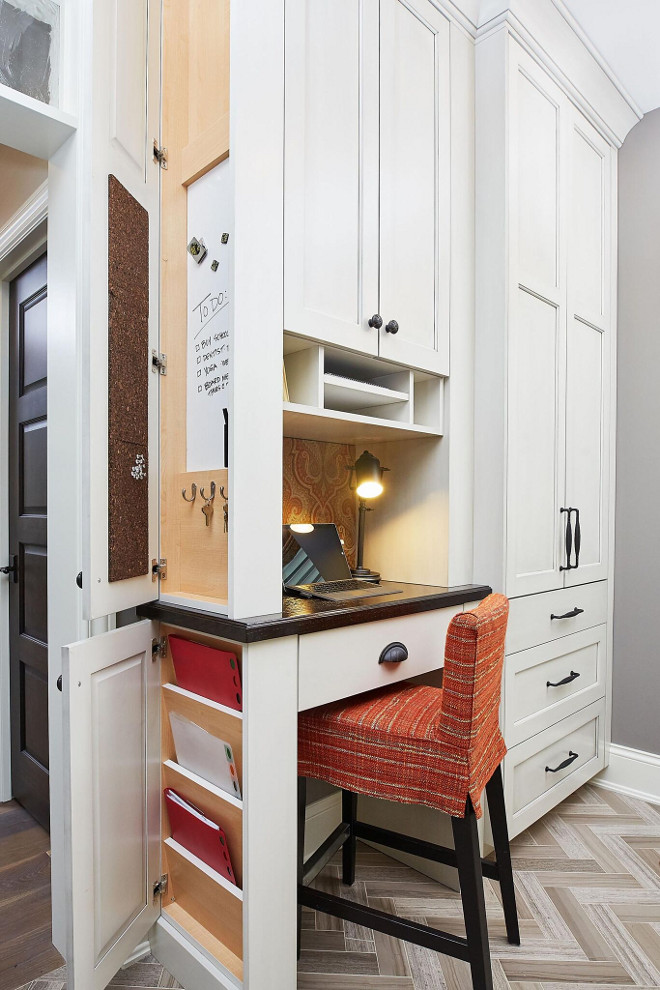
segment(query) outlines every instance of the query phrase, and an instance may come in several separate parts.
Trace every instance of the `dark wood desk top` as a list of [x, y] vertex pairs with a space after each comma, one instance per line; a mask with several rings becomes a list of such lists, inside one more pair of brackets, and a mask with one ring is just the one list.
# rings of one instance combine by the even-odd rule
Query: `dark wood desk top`
[[281, 613], [240, 620], [235, 620], [201, 610], [155, 601], [138, 607], [137, 612], [140, 617], [152, 619], [241, 643], [249, 643], [288, 636], [298, 635], [454, 606], [481, 600], [492, 591], [487, 585], [468, 585], [449, 588], [383, 581], [381, 586], [403, 588], [399, 593], [340, 604], [316, 599], [305, 599], [284, 595]]

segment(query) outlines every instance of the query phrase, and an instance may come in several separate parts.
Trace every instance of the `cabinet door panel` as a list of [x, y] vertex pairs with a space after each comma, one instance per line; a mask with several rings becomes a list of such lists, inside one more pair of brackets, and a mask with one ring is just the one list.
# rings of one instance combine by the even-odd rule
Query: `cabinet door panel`
[[580, 114], [575, 111], [572, 119], [571, 150], [572, 165], [571, 174], [571, 205], [568, 247], [569, 293], [569, 310], [597, 326], [603, 326], [609, 315], [609, 265], [610, 185], [609, 176], [610, 150], [605, 142]]
[[64, 753], [64, 802], [67, 849], [69, 929], [68, 986], [73, 990], [102, 990], [158, 918], [160, 898], [153, 898], [153, 887], [160, 875], [160, 806], [158, 709], [159, 665], [152, 660], [153, 623], [145, 621], [63, 648]]
[[378, 309], [378, 168], [378, 0], [289, 0], [286, 13], [285, 178], [285, 330], [376, 354], [379, 336], [366, 322]]
[[[554, 298], [560, 283], [559, 273], [560, 189], [559, 135], [560, 129], [560, 94], [551, 82], [530, 59], [525, 58], [516, 68], [516, 83], [517, 113], [512, 121], [512, 140], [517, 150], [512, 156], [512, 169], [518, 192], [517, 203], [518, 266], [521, 283], [536, 292]], [[512, 46], [513, 53], [517, 53], [517, 46]]]
[[[93, 63], [89, 88], [87, 162], [93, 176], [89, 191], [88, 217], [84, 230], [87, 245], [83, 265], [79, 331], [82, 341], [84, 394], [81, 414], [83, 495], [82, 569], [84, 618], [93, 619], [151, 600], [157, 592], [151, 576], [151, 560], [158, 556], [158, 376], [149, 371], [152, 349], [158, 349], [159, 198], [160, 170], [153, 160], [152, 143], [160, 134], [160, 4], [155, 0], [99, 0], [94, 5]], [[128, 346], [134, 340], [135, 312], [127, 313], [123, 305], [132, 298], [132, 285], [123, 283], [116, 270], [131, 268], [130, 248], [109, 252], [109, 204], [108, 177], [113, 175], [140, 214], [145, 213], [149, 239], [134, 245], [148, 269], [148, 342], [139, 368], [131, 368], [134, 378], [141, 377], [140, 396], [148, 405], [148, 430], [137, 442], [128, 416], [120, 427], [109, 422], [109, 373], [113, 373], [117, 393], [129, 376], [117, 351], [113, 371], [109, 361], [110, 316], [115, 341], [123, 329]], [[148, 485], [145, 513], [148, 522], [131, 531], [131, 513], [125, 513], [119, 537], [109, 538], [110, 488], [129, 495], [134, 485]], [[109, 555], [119, 561], [125, 549], [125, 557], [139, 559], [131, 569], [134, 576], [119, 579], [109, 573]], [[117, 213], [111, 229], [124, 232], [133, 220]]]
[[386, 325], [393, 318], [400, 325], [396, 335], [380, 330], [380, 355], [439, 373], [448, 373], [449, 274], [449, 149], [450, 127], [449, 86], [449, 23], [428, 0], [381, 0], [380, 58], [380, 311]]
[[564, 434], [563, 368], [565, 336], [558, 308], [523, 290], [519, 290], [512, 319], [509, 364], [509, 383], [508, 439], [509, 461], [507, 510], [508, 549], [506, 594], [512, 596], [551, 590], [563, 584], [558, 567], [563, 524], [560, 518], [560, 499], [564, 489], [564, 463], [562, 438]]
[[609, 467], [607, 414], [609, 389], [608, 335], [574, 317], [567, 328], [566, 455], [566, 504], [578, 508], [580, 512], [581, 546], [578, 569], [565, 572], [565, 584], [574, 585], [607, 577]]

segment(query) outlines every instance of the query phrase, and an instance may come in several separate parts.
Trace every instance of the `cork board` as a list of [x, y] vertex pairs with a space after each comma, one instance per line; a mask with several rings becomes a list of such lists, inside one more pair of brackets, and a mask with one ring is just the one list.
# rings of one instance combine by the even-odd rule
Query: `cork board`
[[109, 582], [147, 574], [150, 570], [148, 519], [149, 492], [148, 471], [149, 305], [149, 214], [114, 176], [110, 175], [108, 189], [108, 490], [109, 511], [108, 556]]

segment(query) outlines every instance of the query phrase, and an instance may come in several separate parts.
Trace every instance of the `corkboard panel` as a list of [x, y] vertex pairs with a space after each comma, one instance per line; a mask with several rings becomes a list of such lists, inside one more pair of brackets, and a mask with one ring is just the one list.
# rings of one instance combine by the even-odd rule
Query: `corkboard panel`
[[148, 508], [149, 495], [148, 474], [149, 305], [149, 214], [113, 175], [108, 177], [108, 454], [109, 460], [108, 483], [109, 519], [108, 562], [110, 582], [149, 573]]
[[352, 445], [286, 438], [283, 441], [283, 522], [287, 524], [294, 523], [336, 523], [349, 564], [355, 567], [357, 533], [357, 498], [349, 487], [350, 472], [347, 468], [356, 461], [356, 448]]

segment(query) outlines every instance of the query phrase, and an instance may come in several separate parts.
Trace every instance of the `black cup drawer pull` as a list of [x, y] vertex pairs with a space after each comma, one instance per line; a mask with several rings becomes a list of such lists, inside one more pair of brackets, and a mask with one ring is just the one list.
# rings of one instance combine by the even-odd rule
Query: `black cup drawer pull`
[[560, 771], [566, 768], [572, 764], [575, 760], [579, 758], [579, 754], [569, 750], [569, 754], [567, 758], [555, 768], [551, 768], [548, 766], [545, 767], [545, 772], [555, 773]]
[[546, 684], [547, 687], [557, 687], [565, 685], [570, 683], [580, 676], [580, 673], [571, 670], [570, 674], [568, 675], [558, 682], [554, 682], [547, 681]]
[[399, 663], [406, 660], [409, 655], [406, 646], [400, 642], [392, 642], [385, 647], [382, 651], [379, 658], [379, 664], [386, 663]]
[[563, 614], [558, 615], [556, 614], [551, 614], [550, 619], [553, 620], [558, 620], [572, 618], [584, 613], [584, 609], [578, 607], [574, 607], [573, 609]]

